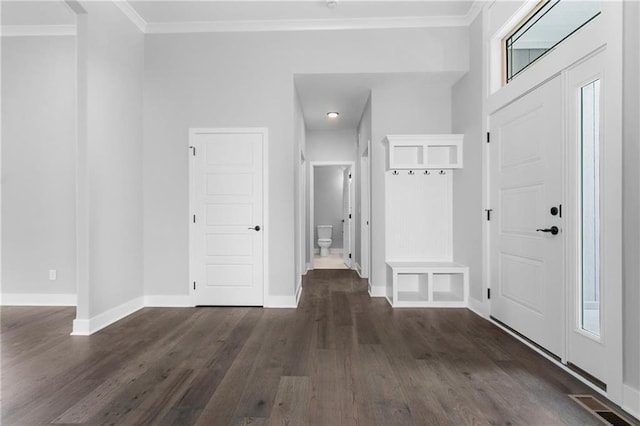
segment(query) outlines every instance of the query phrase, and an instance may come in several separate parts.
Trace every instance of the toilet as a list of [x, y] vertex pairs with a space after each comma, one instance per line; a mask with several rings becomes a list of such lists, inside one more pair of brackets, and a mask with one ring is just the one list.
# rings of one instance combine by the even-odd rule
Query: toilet
[[329, 248], [332, 243], [332, 225], [317, 225], [317, 232], [318, 238], [317, 243], [320, 248], [320, 256], [329, 256]]

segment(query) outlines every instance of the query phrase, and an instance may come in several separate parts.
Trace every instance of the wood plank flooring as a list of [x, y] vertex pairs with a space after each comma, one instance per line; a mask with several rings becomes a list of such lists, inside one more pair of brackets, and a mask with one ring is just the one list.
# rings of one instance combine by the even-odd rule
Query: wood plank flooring
[[74, 308], [24, 307], [2, 307], [1, 424], [6, 425], [86, 424], [151, 425], [388, 425], [484, 424], [587, 425], [600, 423], [570, 399], [568, 393], [594, 394], [585, 386], [485, 320], [464, 309], [391, 309], [385, 300], [369, 298], [365, 283], [351, 270], [315, 270], [305, 277], [303, 297], [298, 309], [226, 308], [145, 308], [90, 337], [70, 336]]

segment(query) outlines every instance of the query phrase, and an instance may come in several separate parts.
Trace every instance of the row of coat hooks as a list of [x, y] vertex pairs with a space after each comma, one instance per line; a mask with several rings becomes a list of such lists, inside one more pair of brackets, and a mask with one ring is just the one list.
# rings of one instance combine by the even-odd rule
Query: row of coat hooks
[[[424, 170], [423, 174], [426, 175], [430, 175], [432, 171], [428, 170]], [[441, 170], [437, 173], [440, 175], [445, 175], [447, 171]], [[413, 175], [417, 174], [412, 170], [409, 170], [407, 174], [409, 175]], [[397, 175], [401, 174], [396, 170], [395, 169], [392, 173], [392, 174], [397, 176]]]

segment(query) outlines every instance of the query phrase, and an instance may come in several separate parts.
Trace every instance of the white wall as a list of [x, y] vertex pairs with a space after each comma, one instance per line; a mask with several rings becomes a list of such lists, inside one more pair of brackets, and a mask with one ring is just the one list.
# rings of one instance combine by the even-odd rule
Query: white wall
[[453, 236], [454, 260], [469, 267], [469, 296], [481, 302], [484, 300], [482, 256], [483, 252], [483, 238], [482, 231], [484, 224], [482, 176], [483, 172], [483, 145], [485, 141], [482, 135], [483, 81], [482, 17], [480, 14], [470, 26], [470, 71], [452, 88], [452, 132], [464, 134], [463, 151], [463, 168], [453, 172]]
[[431, 86], [411, 84], [396, 84], [373, 89], [371, 97], [372, 113], [372, 135], [370, 156], [372, 181], [371, 185], [371, 257], [370, 280], [373, 294], [380, 295], [384, 293], [387, 283], [385, 256], [385, 193], [386, 147], [382, 140], [387, 134], [451, 133], [451, 88], [446, 85]]
[[145, 39], [144, 200], [144, 272], [146, 293], [171, 295], [188, 293], [188, 227], [187, 132], [189, 127], [268, 127], [270, 139], [269, 158], [270, 234], [268, 249], [270, 253], [269, 278], [271, 295], [292, 295], [295, 287], [294, 198], [292, 188], [295, 148], [293, 137], [293, 75], [297, 73], [353, 73], [466, 71], [468, 63], [468, 42], [465, 28], [418, 29], [311, 32], [235, 33], [147, 35]]
[[88, 320], [119, 306], [141, 306], [143, 292], [142, 199], [142, 106], [144, 43], [143, 35], [112, 2], [82, 2], [87, 13], [79, 18], [78, 30], [79, 50], [79, 105], [86, 103], [86, 111], [79, 114], [79, 168], [86, 168], [86, 179], [79, 193], [80, 221], [87, 221], [85, 238], [88, 246], [88, 257], [85, 264], [79, 266], [88, 276], [79, 282], [78, 320]]
[[319, 247], [317, 243], [318, 236], [317, 231], [317, 225], [332, 225], [332, 243], [331, 248], [337, 249], [344, 247], [342, 234], [343, 230], [343, 225], [342, 221], [343, 213], [343, 199], [344, 179], [343, 174], [344, 167], [336, 166], [319, 166], [314, 168], [314, 235], [313, 240], [315, 249]]
[[[640, 72], [640, 4], [636, 2], [624, 2], [624, 84], [625, 88], [624, 92], [623, 177], [623, 234], [624, 324], [624, 380], [626, 384], [640, 391], [640, 312], [638, 308], [640, 304], [640, 174], [638, 165], [640, 164], [640, 83], [638, 79]], [[640, 413], [640, 400], [637, 408]]]
[[357, 132], [355, 128], [351, 129], [328, 131], [307, 131], [307, 157], [308, 161], [356, 161], [357, 139]]
[[[75, 126], [75, 38], [71, 36], [43, 37], [2, 37], [2, 269], [2, 292], [4, 303], [33, 303], [33, 295], [65, 295], [68, 302], [74, 303], [76, 291], [75, 208], [75, 149], [76, 145]], [[57, 269], [57, 281], [49, 281], [48, 269]], [[49, 303], [56, 303], [52, 297]]]

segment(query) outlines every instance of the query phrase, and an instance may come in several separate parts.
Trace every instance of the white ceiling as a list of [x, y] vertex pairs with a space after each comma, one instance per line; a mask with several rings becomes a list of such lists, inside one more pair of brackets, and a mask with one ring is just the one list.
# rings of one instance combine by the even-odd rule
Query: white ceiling
[[473, 2], [460, 0], [438, 1], [367, 1], [339, 0], [337, 7], [330, 9], [324, 0], [273, 1], [246, 1], [242, 0], [228, 1], [165, 1], [131, 0], [130, 3], [138, 14], [148, 23], [214, 22], [270, 20], [292, 20], [343, 19], [388, 17], [410, 17], [465, 16], [470, 9]]
[[[438, 73], [398, 73], [376, 74], [308, 74], [296, 75], [294, 79], [304, 116], [305, 123], [308, 130], [331, 130], [356, 129], [359, 122], [371, 89], [388, 85], [417, 84], [428, 86], [435, 85], [439, 87], [451, 86], [462, 77], [463, 72], [440, 72]], [[340, 113], [338, 119], [331, 120], [326, 117], [326, 112], [335, 111]]]
[[18, 26], [31, 25], [37, 26], [48, 25], [71, 25], [75, 24], [75, 16], [67, 5], [61, 0], [37, 1], [14, 1], [2, 0], [1, 5], [1, 24]]
[[[238, 0], [229, 1], [209, 0], [192, 1], [138, 0], [115, 0], [116, 5], [145, 33], [213, 32], [224, 31], [271, 31], [394, 28], [408, 28], [468, 25], [480, 9], [482, 1], [456, 0], [439, 1], [429, 0], [396, 1], [382, 0], [359, 1], [353, 0], [339, 0], [336, 8], [328, 8], [325, 0], [252, 1]], [[29, 0], [0, 0], [2, 8], [2, 25], [19, 26], [74, 25], [74, 16], [62, 0], [33, 1]]]

